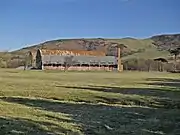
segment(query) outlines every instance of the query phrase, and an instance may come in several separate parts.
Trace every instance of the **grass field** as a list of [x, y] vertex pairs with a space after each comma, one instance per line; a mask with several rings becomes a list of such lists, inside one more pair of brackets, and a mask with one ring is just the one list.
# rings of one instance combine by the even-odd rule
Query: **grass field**
[[179, 74], [162, 73], [150, 72], [152, 73], [138, 72], [110, 73], [111, 72], [72, 72], [38, 71], [0, 70], [0, 135], [84, 135], [138, 135], [180, 135], [180, 78]]

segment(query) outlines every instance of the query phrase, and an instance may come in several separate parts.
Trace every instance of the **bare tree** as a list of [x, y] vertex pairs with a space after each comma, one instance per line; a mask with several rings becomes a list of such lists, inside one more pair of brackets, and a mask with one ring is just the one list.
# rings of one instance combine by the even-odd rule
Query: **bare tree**
[[147, 67], [148, 72], [150, 72], [151, 68], [151, 62], [153, 62], [149, 59], [147, 60], [145, 60], [145, 64]]
[[74, 64], [74, 59], [73, 61], [74, 56], [66, 56], [64, 59], [64, 68], [65, 66], [64, 71], [67, 71], [69, 68], [70, 67]]

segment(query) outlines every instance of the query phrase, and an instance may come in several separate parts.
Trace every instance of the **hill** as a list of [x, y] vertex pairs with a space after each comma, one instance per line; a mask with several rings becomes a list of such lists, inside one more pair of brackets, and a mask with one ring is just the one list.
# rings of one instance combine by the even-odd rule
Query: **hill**
[[127, 60], [133, 58], [137, 58], [152, 59], [156, 58], [161, 57], [169, 59], [172, 57], [167, 50], [175, 48], [180, 47], [180, 34], [172, 34], [170, 35], [158, 35], [145, 39], [137, 39], [129, 37], [128, 38], [114, 39], [95, 38], [93, 39], [61, 39], [48, 41], [35, 45], [28, 47], [22, 48], [22, 49], [11, 52], [7, 52], [5, 56], [3, 52], [0, 54], [1, 59], [7, 59], [7, 57], [11, 59], [21, 59], [22, 61], [23, 56], [27, 51], [41, 49], [56, 49], [77, 50], [102, 50], [106, 51], [106, 55], [117, 55], [116, 47], [114, 46], [123, 44], [127, 47], [123, 48], [122, 49], [122, 58], [123, 60]]
[[125, 59], [136, 57], [141, 58], [150, 58], [163, 57], [167, 57], [169, 53], [168, 50], [169, 49], [173, 48], [180, 47], [180, 34], [174, 34], [170, 35], [159, 35], [155, 36], [145, 39], [125, 38], [119, 39], [105, 39], [101, 38], [91, 39], [61, 39], [48, 41], [30, 47], [26, 47], [14, 52], [26, 52], [30, 50], [35, 50], [40, 48], [47, 49], [57, 49], [78, 50], [106, 50], [107, 55], [116, 55], [116, 51], [114, 45], [119, 44], [123, 44], [127, 46], [127, 48], [122, 49], [122, 56]]
[[155, 45], [161, 50], [165, 50], [174, 49], [178, 47], [180, 47], [180, 34], [176, 34], [172, 35], [160, 35], [154, 36], [151, 38], [154, 42]]

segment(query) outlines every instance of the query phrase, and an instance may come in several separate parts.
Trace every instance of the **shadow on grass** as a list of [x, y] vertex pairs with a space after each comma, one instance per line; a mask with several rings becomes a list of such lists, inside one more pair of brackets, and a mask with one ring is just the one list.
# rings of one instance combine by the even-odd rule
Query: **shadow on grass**
[[134, 95], [149, 96], [153, 96], [168, 97], [170, 93], [170, 95], [177, 93], [175, 92], [179, 92], [180, 94], [180, 91], [172, 91], [168, 90], [161, 88], [163, 89], [157, 88], [125, 88], [110, 86], [96, 86], [88, 85], [87, 87], [79, 86], [81, 87], [75, 86], [57, 86], [55, 87], [60, 87], [70, 89], [68, 88], [72, 89], [89, 90], [101, 92], [108, 92], [115, 93], [128, 94], [132, 95], [136, 94]]
[[[150, 108], [132, 107], [126, 108], [128, 107], [119, 107], [104, 105], [99, 105], [76, 103], [69, 103], [51, 100], [33, 99], [23, 98], [7, 97], [0, 99], [6, 102], [21, 104], [38, 109], [52, 112], [68, 114], [72, 117], [73, 122], [82, 126], [82, 132], [87, 135], [99, 135], [110, 134], [114, 135], [121, 134], [129, 134], [133, 135], [142, 134], [150, 135], [155, 134], [159, 135], [168, 133], [172, 133], [175, 135], [180, 132], [180, 123], [178, 123], [180, 119], [179, 115], [180, 111], [172, 109], [173, 110], [156, 109]], [[38, 123], [35, 124], [31, 122], [25, 123], [28, 121], [20, 120], [20, 124], [25, 125], [25, 129], [20, 129], [16, 127], [10, 129], [16, 129], [21, 131], [30, 130], [35, 126], [34, 130], [38, 131], [43, 133], [42, 129], [37, 128]], [[57, 129], [61, 131], [66, 132], [65, 129]], [[4, 121], [5, 124], [7, 119], [3, 120], [1, 117], [1, 121]], [[1, 128], [0, 130], [4, 132], [5, 130]], [[16, 122], [16, 120], [9, 120]], [[40, 124], [45, 124], [43, 123], [39, 123]], [[44, 133], [47, 133], [45, 130]]]
[[[124, 94], [128, 94], [132, 95], [133, 94], [143, 96], [153, 96], [164, 97], [168, 97], [175, 96], [176, 94], [180, 95], [180, 79], [176, 79], [160, 78], [148, 78], [146, 81], [148, 82], [143, 84], [157, 86], [163, 86], [160, 88], [125, 88], [110, 86], [96, 86], [90, 85], [86, 87], [68, 86], [55, 86], [57, 87], [70, 88], [75, 89], [88, 90], [97, 91], [106, 92], [119, 93]], [[167, 87], [172, 87], [171, 89], [169, 88], [164, 88]]]
[[180, 89], [180, 79], [176, 79], [162, 78], [151, 78], [147, 79], [147, 81], [151, 81], [153, 82], [149, 83], [146, 84], [150, 85], [165, 86], [172, 87]]
[[[4, 117], [0, 117], [0, 134], [3, 135], [27, 135], [25, 134], [32, 135], [56, 135], [56, 132], [67, 133], [65, 134], [69, 133], [73, 134], [73, 132], [69, 130], [63, 128], [58, 125], [47, 122], [31, 121], [33, 120], [21, 118]], [[43, 126], [48, 127], [50, 126], [51, 128], [51, 130], [46, 130], [48, 129], [43, 128]]]
[[[109, 96], [94, 96], [97, 102], [112, 104], [127, 105], [133, 105], [148, 106], [152, 108], [138, 107], [118, 107], [108, 105], [104, 105], [87, 103], [78, 103], [83, 101], [80, 100], [74, 103], [62, 102], [55, 100], [32, 99], [26, 98], [6, 97], [0, 98], [0, 100], [7, 102], [13, 103], [20, 104], [41, 110], [45, 110], [51, 112], [61, 113], [68, 114], [72, 118], [71, 121], [65, 120], [65, 122], [72, 122], [76, 124], [81, 125], [83, 133], [87, 135], [100, 135], [109, 134], [114, 135], [125, 134], [138, 135], [136, 134], [157, 135], [167, 134], [178, 135], [180, 132], [180, 100], [177, 100], [177, 97], [180, 97], [178, 89], [178, 85], [173, 85], [173, 87], [177, 88], [177, 91], [165, 90], [162, 88], [121, 88], [117, 87], [95, 86], [82, 87], [66, 86], [56, 86], [58, 87], [79, 89], [86, 90], [106, 92], [117, 93], [123, 94], [120, 98]], [[48, 134], [65, 133], [73, 134], [73, 132], [60, 127], [60, 128], [55, 125], [51, 127], [55, 128], [50, 132], [40, 127], [43, 125], [51, 125], [51, 123], [45, 123], [37, 122], [29, 120], [22, 119], [6, 118], [0, 118], [0, 125], [5, 125], [0, 128], [1, 133], [7, 134], [11, 132], [22, 132], [25, 134], [29, 133], [36, 134], [41, 134], [45, 135]], [[149, 80], [150, 81], [156, 81], [154, 82], [150, 82], [154, 85], [158, 85], [157, 82], [162, 83], [168, 82], [168, 80]], [[62, 119], [57, 118], [53, 116], [46, 115], [44, 116], [53, 119], [57, 121], [62, 121]], [[133, 95], [148, 96], [144, 98], [132, 96]], [[178, 80], [174, 80], [174, 82], [178, 82]], [[19, 124], [24, 126], [16, 126]]]
[[[173, 109], [180, 109], [180, 91], [176, 90], [172, 90], [161, 88], [124, 88], [116, 87], [110, 86], [112, 87], [106, 86], [89, 86], [85, 87], [69, 86], [56, 86], [59, 87], [76, 89], [85, 90], [95, 91], [102, 92], [106, 92], [123, 94], [118, 98], [117, 96], [113, 98], [112, 96], [95, 96], [95, 97], [97, 100], [97, 102], [101, 102], [111, 104], [131, 105], [133, 105], [144, 106], [160, 108]], [[136, 97], [138, 96], [143, 96], [141, 97]]]

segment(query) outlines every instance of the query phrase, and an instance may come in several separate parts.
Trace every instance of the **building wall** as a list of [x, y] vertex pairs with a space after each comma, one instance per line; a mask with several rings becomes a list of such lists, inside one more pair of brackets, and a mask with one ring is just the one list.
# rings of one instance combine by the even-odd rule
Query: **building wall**
[[[44, 63], [43, 60], [45, 61], [47, 60], [44, 60], [44, 54], [49, 55], [55, 54], [61, 56], [69, 54], [74, 55], [92, 56], [103, 56], [106, 54], [103, 52], [100, 53], [96, 51], [74, 51], [58, 50], [37, 50], [36, 54], [36, 58], [35, 60], [36, 64], [36, 68], [38, 69], [51, 70], [64, 70], [64, 67], [62, 66], [49, 66], [41, 64]], [[117, 68], [113, 67], [104, 66], [106, 67], [100, 66], [96, 66], [98, 67], [92, 66], [72, 66], [67, 69], [69, 70], [86, 71], [108, 71], [117, 70]]]
[[[68, 70], [84, 71], [109, 71], [116, 70], [116, 68], [110, 67], [102, 67], [104, 66], [98, 67], [93, 67], [91, 66], [87, 67], [73, 66], [71, 67], [69, 67]], [[47, 70], [64, 70], [64, 67], [62, 66], [57, 66], [59, 67], [53, 66], [44, 66], [44, 69]]]

